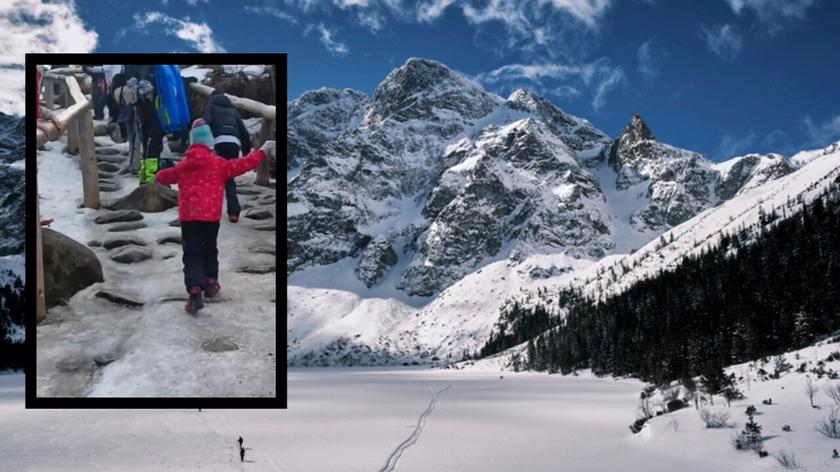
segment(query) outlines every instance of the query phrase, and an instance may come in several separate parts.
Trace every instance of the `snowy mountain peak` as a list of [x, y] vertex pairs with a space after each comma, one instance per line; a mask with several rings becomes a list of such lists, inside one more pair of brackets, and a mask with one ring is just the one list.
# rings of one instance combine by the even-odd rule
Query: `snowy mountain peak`
[[633, 144], [645, 140], [655, 140], [656, 138], [641, 116], [634, 112], [631, 116], [631, 119], [627, 126], [623, 129], [619, 137], [619, 139], [628, 144]]
[[501, 102], [500, 98], [485, 91], [482, 87], [439, 62], [427, 59], [410, 58], [400, 67], [394, 70], [376, 87], [373, 96], [371, 109], [366, 119], [370, 124], [390, 119], [403, 122], [413, 119], [427, 118], [438, 110], [442, 118], [449, 117], [453, 112], [465, 119], [475, 119], [489, 114]]

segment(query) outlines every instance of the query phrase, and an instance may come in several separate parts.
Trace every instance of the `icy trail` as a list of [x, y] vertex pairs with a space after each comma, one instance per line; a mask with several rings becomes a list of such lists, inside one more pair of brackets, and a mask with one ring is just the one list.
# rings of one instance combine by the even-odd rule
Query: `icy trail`
[[[55, 220], [51, 227], [83, 244], [119, 237], [140, 239], [151, 252], [151, 259], [126, 265], [110, 259], [117, 249], [92, 248], [102, 265], [105, 282], [92, 285], [74, 295], [67, 305], [50, 308], [46, 320], [38, 325], [38, 392], [40, 396], [274, 396], [276, 361], [275, 273], [256, 274], [238, 272], [243, 265], [275, 265], [274, 255], [252, 251], [258, 247], [275, 249], [274, 219], [254, 220], [243, 217], [237, 225], [222, 219], [218, 241], [222, 302], [206, 304], [196, 317], [184, 313], [184, 291], [180, 243], [158, 242], [164, 236], [180, 237], [180, 228], [168, 224], [179, 216], [175, 207], [160, 213], [143, 213], [143, 228], [119, 232], [107, 231], [115, 225], [97, 224], [92, 220], [108, 211], [77, 208], [81, 200], [81, 177], [77, 157], [63, 154], [64, 141], [55, 141], [38, 153], [38, 180], [41, 216]], [[245, 187], [239, 197], [241, 205], [274, 211], [274, 190], [252, 185], [255, 173], [249, 172], [236, 180]], [[100, 192], [103, 201], [127, 194], [137, 186], [136, 177], [114, 173], [104, 177], [121, 188], [112, 192]], [[104, 288], [143, 302], [143, 308], [129, 308], [94, 296]], [[97, 154], [110, 147], [120, 153], [107, 156], [119, 164], [127, 145], [114, 143], [108, 138], [97, 137]], [[271, 230], [263, 231], [254, 228], [271, 224]]]

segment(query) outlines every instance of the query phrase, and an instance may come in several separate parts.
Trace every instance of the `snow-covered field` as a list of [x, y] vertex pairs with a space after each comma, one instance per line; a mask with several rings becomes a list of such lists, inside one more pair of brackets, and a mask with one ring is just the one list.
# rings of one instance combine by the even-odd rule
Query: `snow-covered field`
[[[641, 383], [636, 381], [524, 373], [504, 373], [503, 379], [498, 372], [413, 369], [290, 369], [288, 410], [75, 410], [23, 410], [23, 375], [0, 376], [0, 454], [3, 470], [26, 471], [166, 470], [357, 471], [611, 471], [620, 470], [671, 471], [746, 471], [773, 470], [775, 461], [737, 452], [729, 446], [729, 433], [703, 431], [689, 418], [682, 420], [676, 432], [663, 426], [650, 434], [632, 435], [626, 426], [633, 420]], [[235, 440], [243, 436], [247, 463], [240, 465]], [[685, 416], [696, 415], [691, 408]]]

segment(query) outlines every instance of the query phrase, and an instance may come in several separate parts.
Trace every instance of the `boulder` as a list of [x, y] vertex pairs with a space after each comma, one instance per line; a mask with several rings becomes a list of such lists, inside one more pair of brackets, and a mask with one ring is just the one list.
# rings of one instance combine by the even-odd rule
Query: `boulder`
[[145, 246], [146, 244], [143, 240], [129, 236], [125, 236], [123, 237], [116, 237], [105, 240], [104, 243], [101, 243], [105, 249], [112, 249], [124, 246], [129, 245]]
[[181, 245], [182, 243], [182, 239], [180, 235], [167, 235], [162, 237], [157, 240], [157, 243], [160, 244], [172, 243]]
[[127, 295], [117, 293], [112, 291], [106, 290], [101, 290], [94, 295], [97, 297], [102, 298], [110, 301], [114, 303], [130, 307], [140, 307], [144, 305], [144, 302], [136, 299]]
[[94, 222], [98, 224], [105, 224], [117, 222], [125, 222], [142, 220], [143, 218], [142, 214], [138, 211], [134, 210], [118, 210], [99, 215], [95, 218]]
[[177, 206], [178, 192], [166, 186], [156, 183], [140, 185], [129, 194], [116, 199], [107, 201], [102, 203], [102, 207], [113, 210], [136, 210], [144, 212], [161, 212], [173, 207]]
[[246, 210], [243, 214], [243, 216], [250, 219], [258, 220], [262, 220], [272, 218], [273, 214], [267, 210], [256, 208]]
[[146, 227], [145, 223], [138, 221], [133, 222], [115, 224], [107, 228], [109, 232], [114, 232], [129, 231]]
[[45, 295], [47, 307], [58, 305], [61, 299], [70, 299], [75, 293], [95, 283], [104, 281], [101, 263], [94, 252], [86, 246], [70, 238], [63, 234], [47, 228], [42, 228]]
[[152, 251], [144, 247], [131, 245], [120, 248], [111, 255], [111, 259], [117, 262], [128, 264], [140, 262], [152, 258]]

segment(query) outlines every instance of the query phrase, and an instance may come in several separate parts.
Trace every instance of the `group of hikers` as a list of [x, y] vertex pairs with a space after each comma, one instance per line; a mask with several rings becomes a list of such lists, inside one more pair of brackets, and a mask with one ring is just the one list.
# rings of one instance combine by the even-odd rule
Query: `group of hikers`
[[[100, 65], [83, 68], [91, 77], [91, 98], [95, 119], [104, 119], [104, 108], [108, 108], [109, 121], [119, 123], [121, 137], [129, 143], [129, 170], [138, 173], [140, 185], [156, 182], [166, 185], [177, 184], [179, 220], [182, 234], [184, 283], [189, 297], [184, 310], [193, 315], [203, 306], [204, 297], [213, 298], [219, 294], [217, 240], [220, 224], [223, 197], [226, 196], [228, 221], [238, 223], [241, 209], [236, 192], [235, 177], [256, 168], [266, 156], [274, 159], [275, 141], [267, 140], [259, 150], [251, 150], [250, 135], [240, 115], [229, 98], [221, 90], [215, 89], [204, 105], [201, 117], [195, 119], [190, 112], [186, 91], [194, 78], [182, 78], [178, 65], [125, 65], [108, 80], [104, 67]], [[180, 142], [190, 141], [183, 158], [178, 164], [161, 158], [165, 134], [175, 135]], [[41, 107], [39, 97], [38, 118], [52, 120], [61, 127], [52, 111]], [[42, 67], [38, 69], [38, 89], [40, 97]]]

